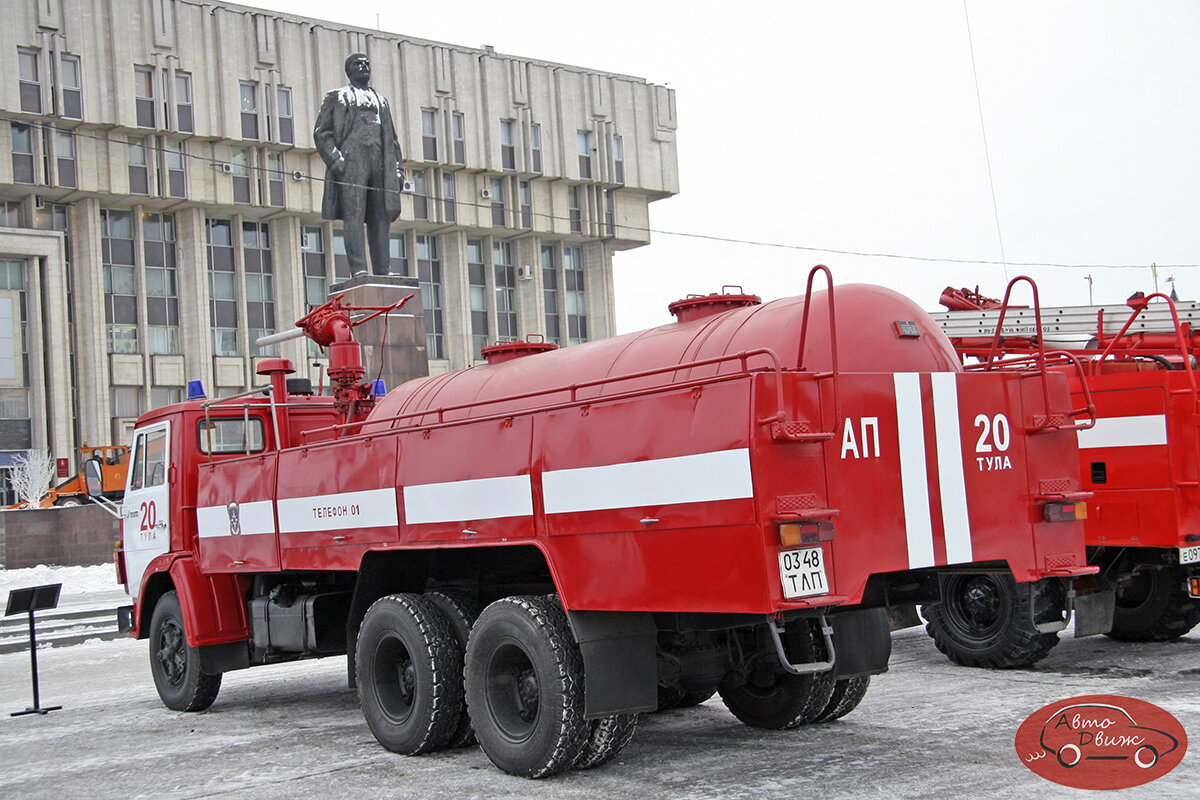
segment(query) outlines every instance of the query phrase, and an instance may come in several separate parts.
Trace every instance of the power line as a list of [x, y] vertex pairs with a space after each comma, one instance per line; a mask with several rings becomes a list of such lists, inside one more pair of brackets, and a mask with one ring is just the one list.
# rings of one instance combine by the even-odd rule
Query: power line
[[[834, 255], [936, 263], [994, 266], [1007, 267], [1066, 269], [1143, 269], [1149, 267], [1150, 263], [1130, 264], [1030, 262], [929, 256], [835, 248], [661, 229], [645, 226], [614, 224], [614, 228], [637, 233], [652, 234], [741, 245]], [[69, 132], [73, 135], [109, 144], [128, 145], [129, 141], [72, 129], [61, 129], [51, 124], [20, 119], [0, 114], [0, 120], [28, 126], [42, 130]], [[141, 145], [151, 152], [174, 154], [213, 167], [220, 167], [229, 163], [218, 159], [169, 149], [147, 142]], [[415, 197], [424, 197], [431, 202], [442, 202], [452, 199], [456, 206], [490, 210], [492, 205], [460, 200], [456, 198], [441, 198], [409, 192], [401, 192]], [[513, 213], [526, 214], [551, 221], [570, 222], [570, 218], [537, 211], [522, 212], [518, 209]], [[246, 164], [247, 171], [261, 173], [281, 178], [292, 173]], [[300, 173], [308, 180], [333, 183], [343, 186], [359, 186], [363, 185]], [[1158, 269], [1187, 269], [1200, 267], [1200, 263], [1187, 264], [1157, 264]], [[161, 132], [146, 135], [166, 135]]]
[[967, 0], [963, 0], [963, 6], [969, 50], [982, 138], [995, 223], [1002, 261], [1005, 262], [1004, 275], [1007, 283], [1009, 277], [996, 196], [993, 173], [991, 162], [979, 83], [967, 4]]

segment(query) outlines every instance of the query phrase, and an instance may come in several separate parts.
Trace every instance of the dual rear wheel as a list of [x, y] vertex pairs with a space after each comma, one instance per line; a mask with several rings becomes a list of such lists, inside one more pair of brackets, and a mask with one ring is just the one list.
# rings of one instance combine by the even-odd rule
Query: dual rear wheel
[[476, 619], [470, 602], [450, 594], [432, 593], [425, 595], [400, 594], [383, 597], [368, 610], [359, 633], [357, 657], [359, 696], [368, 725], [380, 743], [392, 751], [413, 755], [466, 743], [473, 735], [488, 758], [504, 772], [537, 779], [573, 768], [587, 769], [609, 762], [633, 738], [637, 715], [617, 715], [595, 720], [584, 720], [582, 658], [558, 600], [541, 596], [506, 597], [490, 605]]

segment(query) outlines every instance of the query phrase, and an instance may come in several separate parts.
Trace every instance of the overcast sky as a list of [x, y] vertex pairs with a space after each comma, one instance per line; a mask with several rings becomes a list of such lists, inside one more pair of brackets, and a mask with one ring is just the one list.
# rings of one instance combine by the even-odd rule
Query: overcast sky
[[[947, 0], [861, 2], [608, 0], [597, 5], [545, 0], [385, 3], [378, 0], [263, 0], [245, 3], [370, 28], [418, 37], [643, 77], [676, 90], [681, 194], [651, 205], [652, 244], [614, 256], [618, 331], [627, 332], [670, 321], [665, 306], [674, 299], [735, 284], [768, 299], [802, 293], [806, 273], [815, 262], [830, 265], [837, 283], [872, 282], [898, 289], [932, 311], [944, 286], [973, 286], [999, 297], [1008, 278], [1027, 273], [1037, 279], [1045, 306], [1087, 304], [1090, 274], [1096, 303], [1119, 302], [1136, 290], [1153, 291], [1152, 263], [1159, 264], [1159, 288], [1169, 292], [1171, 277], [1183, 300], [1200, 294], [1200, 2], [966, 0]], [[1084, 265], [1070, 268], [960, 264], [803, 251], [796, 247], [954, 259]], [[696, 234], [790, 246], [774, 247], [694, 239], [665, 232]]]

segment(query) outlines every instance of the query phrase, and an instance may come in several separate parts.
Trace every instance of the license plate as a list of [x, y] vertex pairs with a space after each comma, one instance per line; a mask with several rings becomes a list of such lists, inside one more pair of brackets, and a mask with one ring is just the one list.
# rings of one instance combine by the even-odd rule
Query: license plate
[[829, 589], [827, 582], [822, 548], [818, 546], [794, 550], [787, 550], [779, 553], [779, 569], [784, 598], [794, 598], [828, 593]]
[[1180, 564], [1190, 564], [1200, 562], [1200, 546], [1194, 546], [1180, 549]]

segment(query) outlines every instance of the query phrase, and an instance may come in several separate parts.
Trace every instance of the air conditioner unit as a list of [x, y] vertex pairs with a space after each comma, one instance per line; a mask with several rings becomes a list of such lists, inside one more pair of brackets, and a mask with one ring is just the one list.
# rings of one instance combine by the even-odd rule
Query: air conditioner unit
[[292, 180], [297, 182], [305, 180], [307, 177], [302, 171], [296, 170], [291, 173]]
[[485, 188], [480, 191], [480, 196], [482, 199], [489, 200], [492, 198], [492, 192], [490, 188]]
[[410, 180], [404, 180], [402, 187], [402, 191], [407, 193], [411, 193], [415, 191], [415, 183]]
[[533, 277], [533, 267], [530, 265], [520, 265], [517, 269], [517, 278], [524, 280], [531, 280]]
[[46, 201], [44, 196], [39, 195], [35, 195], [34, 202], [35, 208], [39, 210], [44, 209], [46, 205]]
[[223, 173], [227, 174], [231, 174], [233, 171], [233, 165], [229, 163], [221, 163], [220, 168]]
[[301, 245], [302, 249], [306, 250], [310, 248], [313, 244], [313, 238], [312, 234], [308, 233], [301, 233]]

